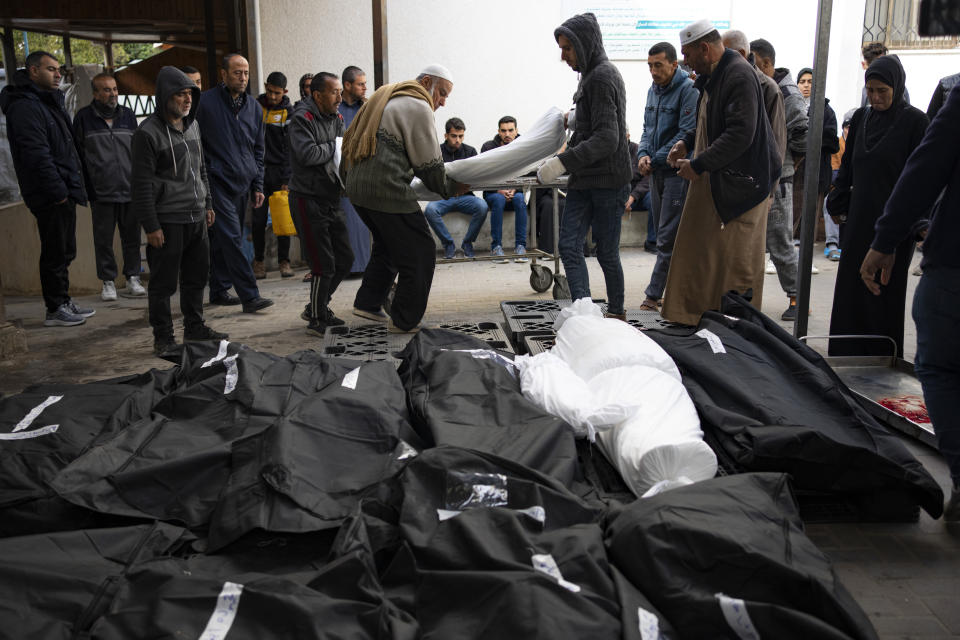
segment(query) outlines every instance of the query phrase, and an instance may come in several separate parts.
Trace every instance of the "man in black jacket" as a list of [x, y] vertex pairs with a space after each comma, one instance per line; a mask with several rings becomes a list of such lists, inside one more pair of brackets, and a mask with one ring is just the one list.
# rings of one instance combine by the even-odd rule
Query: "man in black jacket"
[[[425, 208], [424, 214], [430, 227], [440, 240], [444, 249], [444, 258], [451, 259], [455, 257], [456, 245], [441, 217], [454, 211], [470, 215], [471, 219], [468, 229], [461, 244], [461, 249], [465, 258], [475, 258], [473, 245], [486, 218], [488, 210], [488, 203], [470, 192], [456, 197], [430, 202]], [[461, 119], [456, 117], [446, 120], [444, 142], [439, 146], [444, 163], [476, 156], [477, 152], [475, 148], [464, 143], [465, 125]]]
[[209, 269], [208, 227], [214, 223], [212, 199], [202, 157], [199, 127], [194, 121], [199, 102], [200, 90], [191, 79], [175, 67], [165, 66], [159, 72], [156, 84], [156, 112], [141, 123], [134, 135], [131, 146], [132, 170], [132, 207], [137, 213], [147, 237], [147, 258], [151, 273], [148, 292], [149, 318], [154, 334], [154, 354], [165, 355], [177, 350], [169, 301], [179, 282], [185, 341], [226, 339], [227, 335], [212, 330], [204, 324], [202, 302]]
[[[268, 75], [265, 85], [265, 91], [257, 99], [263, 111], [264, 135], [264, 202], [252, 210], [252, 230], [254, 249], [253, 273], [256, 279], [266, 278], [266, 270], [264, 260], [265, 242], [269, 196], [278, 191], [287, 191], [291, 172], [290, 165], [288, 137], [288, 127], [293, 116], [293, 108], [287, 95], [287, 79], [283, 73], [275, 71]], [[287, 278], [294, 275], [289, 260], [290, 236], [277, 236], [277, 256], [281, 277]]]
[[764, 251], [767, 213], [772, 188], [779, 176], [782, 160], [766, 113], [761, 86], [755, 70], [740, 54], [723, 46], [720, 35], [709, 21], [703, 20], [687, 26], [680, 33], [684, 62], [697, 73], [696, 86], [700, 91], [696, 129], [675, 144], [668, 155], [668, 163], [676, 168], [680, 177], [690, 181], [668, 276], [662, 314], [667, 320], [695, 326], [704, 311], [719, 308], [722, 295], [732, 290], [751, 296], [756, 307], [760, 307], [764, 276]]
[[75, 139], [83, 162], [87, 193], [90, 198], [97, 274], [102, 283], [101, 300], [112, 301], [117, 299], [115, 282], [118, 272], [113, 246], [115, 229], [119, 228], [123, 252], [123, 272], [127, 282], [127, 294], [134, 296], [143, 296], [147, 294], [140, 280], [140, 226], [135, 212], [130, 210], [130, 147], [133, 134], [137, 128], [137, 120], [132, 110], [118, 103], [117, 82], [111, 74], [105, 72], [97, 75], [91, 80], [94, 98], [91, 104], [78, 110], [74, 122]]
[[604, 273], [608, 303], [608, 316], [625, 320], [624, 301], [624, 280], [619, 251], [621, 220], [629, 193], [633, 161], [629, 158], [625, 118], [626, 93], [621, 74], [605, 55], [599, 24], [592, 12], [571, 17], [553, 32], [561, 51], [561, 59], [581, 76], [575, 96], [575, 122], [566, 123], [574, 131], [567, 149], [544, 164], [538, 172], [538, 180], [544, 184], [553, 182], [566, 171], [570, 173], [564, 215], [560, 223], [559, 248], [568, 280], [572, 299], [591, 297], [588, 275], [582, 249], [587, 231], [592, 227], [598, 261]]
[[75, 229], [76, 225], [76, 204], [86, 204], [86, 196], [82, 175], [81, 162], [73, 139], [71, 118], [64, 108], [64, 96], [58, 89], [61, 77], [58, 60], [45, 51], [35, 51], [26, 58], [25, 68], [16, 73], [11, 84], [5, 87], [0, 95], [0, 107], [6, 116], [8, 137], [15, 169], [24, 202], [36, 218], [41, 242], [39, 265], [41, 285], [46, 306], [45, 326], [73, 326], [81, 324], [96, 312], [92, 309], [79, 307], [70, 299], [68, 267], [76, 255]]

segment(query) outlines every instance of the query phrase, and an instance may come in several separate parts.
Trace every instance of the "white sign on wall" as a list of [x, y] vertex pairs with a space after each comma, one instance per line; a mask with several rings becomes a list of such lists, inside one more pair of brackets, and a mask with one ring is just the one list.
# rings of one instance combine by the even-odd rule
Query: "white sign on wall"
[[645, 0], [564, 0], [564, 11], [566, 16], [587, 12], [594, 13], [600, 25], [605, 49], [609, 58], [615, 60], [647, 60], [649, 48], [659, 42], [670, 42], [679, 50], [679, 32], [684, 26], [701, 19], [709, 19], [721, 33], [730, 28], [731, 0], [674, 0], [670, 2], [653, 2]]

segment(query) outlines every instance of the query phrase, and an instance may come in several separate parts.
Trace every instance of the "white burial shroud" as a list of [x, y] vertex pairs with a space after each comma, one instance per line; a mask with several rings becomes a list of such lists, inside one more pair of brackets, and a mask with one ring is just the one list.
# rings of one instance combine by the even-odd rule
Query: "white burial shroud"
[[[550, 158], [560, 150], [566, 139], [563, 114], [557, 107], [552, 107], [527, 130], [508, 145], [502, 146], [470, 158], [446, 163], [445, 167], [447, 175], [458, 182], [469, 185], [488, 185], [519, 177], [529, 172], [544, 160]], [[419, 178], [415, 178], [410, 184], [419, 200], [441, 200], [441, 196], [427, 189]]]

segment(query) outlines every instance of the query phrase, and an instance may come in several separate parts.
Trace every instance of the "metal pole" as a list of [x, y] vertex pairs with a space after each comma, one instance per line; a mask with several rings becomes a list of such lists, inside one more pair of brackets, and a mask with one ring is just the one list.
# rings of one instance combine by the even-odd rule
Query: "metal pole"
[[17, 69], [16, 58], [13, 36], [13, 31], [12, 27], [6, 27], [2, 35], [2, 44], [4, 64], [6, 72], [6, 82], [12, 85], [14, 81], [14, 75]]
[[217, 56], [215, 28], [214, 0], [204, 0], [204, 20], [207, 61], [207, 77], [204, 83], [205, 88], [215, 87], [219, 80], [218, 70], [219, 66]]
[[107, 72], [108, 71], [113, 73], [115, 65], [114, 62], [113, 45], [112, 41], [104, 41], [105, 64]]
[[804, 193], [798, 269], [797, 314], [794, 327], [794, 336], [798, 338], [807, 334], [808, 328], [812, 256], [816, 223], [816, 216], [819, 194], [818, 188], [825, 105], [824, 95], [831, 24], [832, 0], [820, 0], [815, 56], [813, 85], [811, 95], [812, 112], [809, 123], [806, 146], [807, 150], [804, 169]]

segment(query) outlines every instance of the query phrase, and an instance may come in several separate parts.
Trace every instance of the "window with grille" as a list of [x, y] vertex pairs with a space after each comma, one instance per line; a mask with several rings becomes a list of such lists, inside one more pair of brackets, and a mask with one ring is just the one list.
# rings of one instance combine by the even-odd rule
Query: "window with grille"
[[889, 49], [951, 49], [960, 48], [960, 36], [921, 37], [918, 33], [919, 0], [866, 0], [862, 42], [881, 42]]

